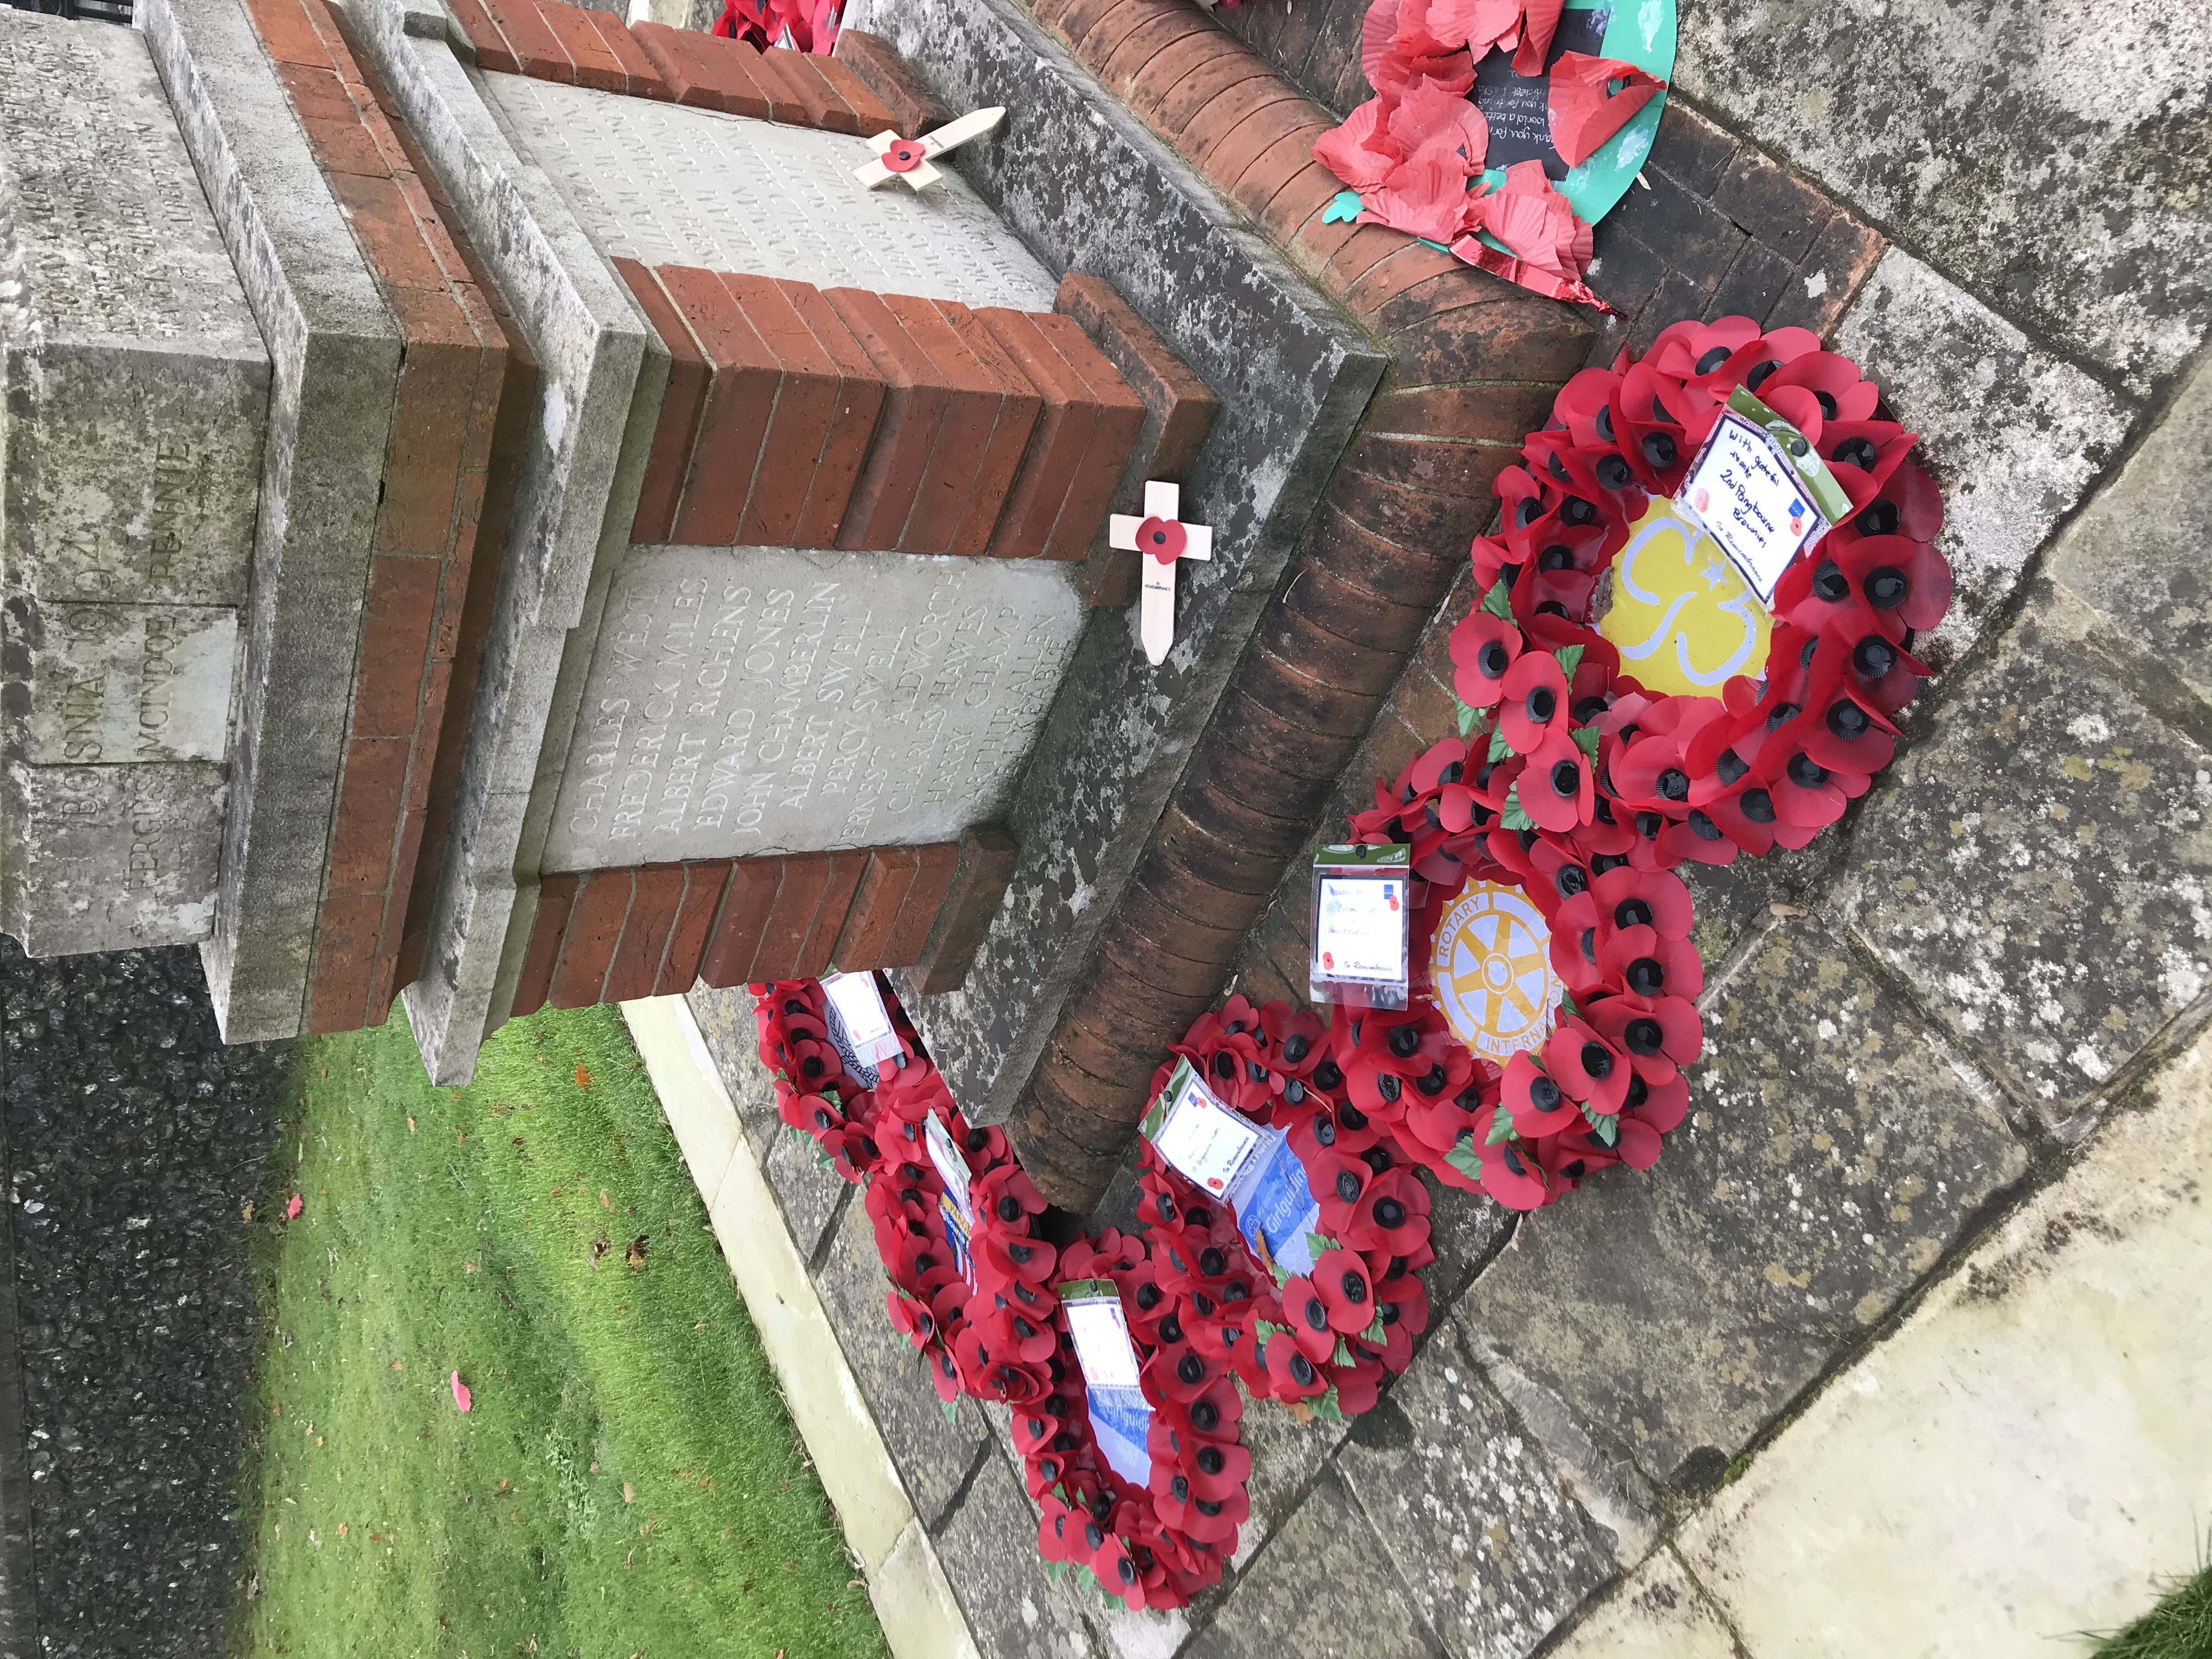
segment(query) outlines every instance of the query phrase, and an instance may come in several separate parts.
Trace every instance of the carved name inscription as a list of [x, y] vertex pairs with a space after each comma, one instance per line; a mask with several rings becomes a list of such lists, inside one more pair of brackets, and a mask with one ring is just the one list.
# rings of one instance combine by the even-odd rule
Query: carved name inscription
[[550, 870], [946, 839], [1001, 811], [1085, 619], [1062, 569], [1009, 562], [747, 549], [634, 549], [607, 606], [544, 863]]
[[182, 759], [222, 760], [226, 755], [237, 629], [235, 612], [211, 608], [83, 605], [35, 605], [21, 600], [9, 616], [10, 632], [35, 618], [36, 640], [10, 656], [11, 667], [27, 658], [30, 694], [26, 758], [42, 763], [111, 764]]
[[0, 416], [0, 531], [5, 531], [7, 586], [53, 599], [242, 605], [252, 543], [270, 373], [259, 335], [142, 38], [132, 32], [0, 9], [0, 344], [9, 397]]
[[1023, 243], [955, 173], [927, 193], [865, 190], [851, 173], [873, 154], [863, 139], [495, 73], [483, 77], [526, 157], [544, 170], [602, 253], [724, 270], [1033, 311], [1050, 311], [1057, 284]]

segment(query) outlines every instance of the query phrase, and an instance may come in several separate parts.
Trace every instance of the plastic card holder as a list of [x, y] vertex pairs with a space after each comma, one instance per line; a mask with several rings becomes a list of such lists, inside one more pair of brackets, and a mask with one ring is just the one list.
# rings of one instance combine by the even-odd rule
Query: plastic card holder
[[1409, 986], [1410, 852], [1404, 845], [1324, 847], [1316, 852], [1313, 864], [1309, 992], [1313, 1000], [1395, 1010], [1407, 1006]]

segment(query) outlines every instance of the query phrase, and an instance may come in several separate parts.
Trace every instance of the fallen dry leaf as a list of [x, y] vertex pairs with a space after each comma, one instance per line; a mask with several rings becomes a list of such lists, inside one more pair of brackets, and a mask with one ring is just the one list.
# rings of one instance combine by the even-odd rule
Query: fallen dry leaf
[[626, 1262], [633, 1269], [641, 1268], [647, 1260], [648, 1242], [647, 1236], [641, 1234], [632, 1241], [626, 1252]]
[[604, 1208], [611, 1211], [613, 1206], [606, 1189], [602, 1188], [599, 1193], [599, 1200]]
[[410, 1115], [407, 1118], [408, 1129], [410, 1134], [416, 1132], [416, 1126], [414, 1115]]
[[349, 1528], [349, 1523], [340, 1522], [337, 1529], [337, 1535], [342, 1538], [348, 1535]]
[[464, 1267], [466, 1273], [473, 1273], [479, 1271], [478, 1264], [468, 1261], [465, 1261]]
[[391, 1369], [395, 1371], [404, 1370], [404, 1362], [402, 1358], [395, 1358], [391, 1363]]
[[255, 1206], [249, 1200], [242, 1206], [242, 1220], [246, 1223], [251, 1223], [253, 1218]]
[[631, 1483], [624, 1482], [623, 1488], [623, 1500], [626, 1504], [631, 1504], [634, 1500], [634, 1489]]
[[1770, 904], [1770, 913], [1778, 917], [1803, 917], [1810, 913], [1802, 908], [1780, 902], [1773, 902]]
[[588, 1089], [591, 1085], [591, 1077], [586, 1066], [580, 1064], [576, 1067], [574, 1077], [576, 1086], [580, 1089]]

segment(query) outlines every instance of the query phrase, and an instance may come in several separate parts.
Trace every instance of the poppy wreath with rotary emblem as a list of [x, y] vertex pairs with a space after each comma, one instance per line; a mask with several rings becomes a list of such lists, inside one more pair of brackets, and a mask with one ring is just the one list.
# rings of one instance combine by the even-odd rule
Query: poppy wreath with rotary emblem
[[1042, 1399], [1013, 1409], [1012, 1428], [1030, 1495], [1041, 1507], [1039, 1544], [1052, 1577], [1072, 1567], [1091, 1573], [1104, 1594], [1133, 1607], [1174, 1608], [1220, 1579], [1249, 1510], [1249, 1453], [1239, 1442], [1243, 1396], [1217, 1371], [1193, 1376], [1183, 1362], [1188, 1345], [1176, 1329], [1175, 1303], [1160, 1285], [1148, 1238], [1110, 1229], [1075, 1241], [1060, 1255], [1060, 1271], [1071, 1279], [1111, 1285], [1118, 1296], [1139, 1365], [1139, 1385], [1150, 1413], [1146, 1446], [1150, 1479], [1142, 1486], [1115, 1471], [1100, 1449], [1063, 1311], [1056, 1387]]
[[[923, 1354], [939, 1397], [949, 1407], [960, 1394], [1014, 1404], [1037, 1399], [1052, 1389], [1059, 1366], [1058, 1252], [1035, 1228], [1045, 1203], [1017, 1163], [1001, 1130], [968, 1124], [899, 1007], [890, 1005], [903, 1063], [885, 1062], [872, 1089], [854, 1077], [829, 1033], [824, 994], [817, 981], [753, 985], [760, 1056], [773, 1073], [781, 1121], [814, 1141], [825, 1164], [863, 1188], [881, 1260], [893, 1285], [886, 1299], [892, 1324]], [[927, 1149], [925, 1122], [934, 1115], [968, 1167], [971, 1225], [965, 1267], [945, 1228], [945, 1182]]]
[[[1565, 990], [1549, 1038], [1497, 1064], [1453, 1042], [1422, 965], [1407, 1013], [1337, 1009], [1331, 1033], [1352, 1103], [1413, 1099], [1390, 1130], [1395, 1145], [1443, 1181], [1525, 1210], [1556, 1201], [1586, 1176], [1618, 1161], [1648, 1168], [1687, 1109], [1682, 1069], [1702, 1052], [1702, 963], [1690, 939], [1692, 901], [1674, 867], [1805, 846], [1864, 791], [1895, 751], [1896, 716], [1929, 672], [1908, 649], [1949, 608], [1951, 571], [1932, 544], [1943, 520], [1939, 491], [1907, 457], [1915, 436], [1879, 414], [1879, 388], [1808, 331], [1731, 319], [1670, 325], [1640, 360], [1577, 373], [1497, 484], [1504, 527], [1471, 547], [1480, 603], [1449, 640], [1462, 732], [1417, 757], [1351, 824], [1355, 841], [1409, 846], [1416, 939], [1427, 941], [1445, 907], [1475, 880], [1519, 888], [1548, 925], [1550, 961]], [[1651, 502], [1679, 490], [1732, 391], [1742, 386], [1789, 421], [1818, 449], [1851, 502], [1851, 514], [1798, 556], [1776, 582], [1764, 676], [1728, 678], [1717, 696], [1672, 695], [1644, 685], [1596, 623], [1620, 556]]]
[[[1255, 1398], [1273, 1398], [1321, 1416], [1357, 1415], [1372, 1407], [1386, 1375], [1404, 1370], [1430, 1314], [1419, 1271], [1432, 1262], [1429, 1191], [1389, 1139], [1395, 1109], [1372, 1116], [1353, 1103], [1353, 1080], [1320, 1016], [1278, 1001], [1259, 1006], [1232, 994], [1223, 1008], [1201, 1016], [1170, 1052], [1190, 1063], [1224, 1105], [1287, 1137], [1318, 1211], [1308, 1244], [1313, 1264], [1304, 1274], [1257, 1258], [1228, 1207], [1170, 1166], [1148, 1142], [1139, 1143], [1138, 1217], [1147, 1229], [1158, 1291], [1170, 1303], [1160, 1328], [1180, 1385], [1205, 1388], [1234, 1375]], [[1156, 1071], [1152, 1087], [1158, 1097], [1176, 1069], [1172, 1060]]]

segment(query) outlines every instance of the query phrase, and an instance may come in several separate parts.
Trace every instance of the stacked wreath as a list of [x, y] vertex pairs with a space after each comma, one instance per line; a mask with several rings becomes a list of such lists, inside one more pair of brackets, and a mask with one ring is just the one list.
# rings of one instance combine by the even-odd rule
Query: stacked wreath
[[[761, 1059], [773, 1072], [781, 1121], [814, 1141], [826, 1164], [862, 1188], [882, 1260], [893, 1285], [887, 1299], [891, 1322], [924, 1355], [940, 1399], [949, 1405], [962, 1393], [1014, 1404], [1042, 1396], [1054, 1384], [1057, 1251], [1034, 1228], [1045, 1204], [1014, 1158], [1002, 1130], [968, 1124], [904, 1016], [892, 1005], [902, 1053], [871, 1088], [854, 1077], [829, 1032], [824, 993], [817, 981], [790, 981], [753, 986]], [[945, 1182], [925, 1148], [923, 1125], [934, 1115], [969, 1167], [973, 1283], [963, 1271], [939, 1218]]]
[[[1940, 493], [1906, 457], [1915, 436], [1878, 414], [1879, 389], [1810, 332], [1735, 318], [1668, 327], [1643, 358], [1577, 373], [1496, 486], [1504, 526], [1471, 547], [1480, 605], [1450, 636], [1461, 736], [1438, 742], [1376, 790], [1376, 805], [1352, 820], [1356, 841], [1409, 844], [1419, 938], [1471, 879], [1518, 885], [1546, 916], [1553, 963], [1568, 992], [1551, 1038], [1500, 1067], [1477, 1057], [1472, 1088], [1425, 1067], [1443, 1024], [1425, 982], [1408, 1016], [1337, 1014], [1332, 1035], [1348, 1079], [1364, 1064], [1354, 1097], [1390, 1079], [1423, 1099], [1393, 1131], [1395, 1146], [1443, 1180], [1524, 1210], [1556, 1201], [1588, 1176], [1618, 1161], [1648, 1168], [1687, 1109], [1681, 1070], [1701, 1053], [1703, 964], [1690, 939], [1692, 902], [1674, 866], [1806, 845], [1864, 791], [1894, 753], [1895, 717], [1929, 672], [1906, 647], [1948, 610], [1951, 572], [1931, 543], [1943, 520]], [[1602, 582], [1650, 499], [1678, 489], [1732, 390], [1741, 386], [1791, 422], [1827, 460], [1853, 505], [1851, 515], [1800, 556], [1778, 580], [1765, 678], [1730, 678], [1718, 696], [1655, 695], [1639, 684], [1593, 623]]]
[[[1139, 1147], [1139, 1218], [1151, 1231], [1159, 1289], [1172, 1301], [1172, 1322], [1188, 1348], [1176, 1363], [1187, 1383], [1206, 1387], [1233, 1374], [1254, 1397], [1279, 1399], [1303, 1415], [1355, 1416], [1374, 1406], [1384, 1376], [1404, 1370], [1430, 1312], [1419, 1272], [1433, 1261], [1428, 1191], [1389, 1142], [1401, 1103], [1367, 1086], [1367, 1072], [1344, 1066], [1332, 1030], [1317, 1015], [1279, 1001], [1260, 1006], [1232, 995], [1221, 1010], [1202, 1015], [1170, 1052], [1190, 1064], [1224, 1105], [1287, 1135], [1318, 1209], [1307, 1273], [1256, 1258], [1231, 1214], [1160, 1157], [1148, 1141]], [[1156, 1097], [1169, 1085], [1173, 1058], [1152, 1077]], [[1455, 1075], [1471, 1076], [1472, 1066], [1453, 1061]]]
[[[1183, 1373], [1188, 1347], [1152, 1270], [1148, 1241], [1109, 1231], [1059, 1252], [1036, 1231], [1044, 1202], [1015, 1159], [1002, 1130], [968, 1123], [896, 1000], [886, 999], [902, 1053], [870, 1087], [855, 1076], [830, 1032], [825, 994], [818, 981], [752, 985], [760, 1057], [773, 1073], [781, 1121], [814, 1142], [825, 1164], [861, 1188], [890, 1288], [886, 1298], [890, 1322], [922, 1355], [948, 1413], [962, 1394], [1007, 1405], [1030, 1493], [1041, 1505], [1040, 1547], [1054, 1577], [1073, 1566], [1094, 1576], [1103, 1594], [1131, 1607], [1172, 1607], [1218, 1580], [1248, 1510], [1249, 1453], [1237, 1443], [1242, 1398], [1214, 1374], [1194, 1382]], [[1150, 1483], [1139, 1486], [1113, 1470], [1098, 1445], [1058, 1286], [1068, 1279], [1109, 1281], [1120, 1291], [1152, 1415]], [[969, 1263], [963, 1273], [941, 1218], [945, 1182], [927, 1152], [926, 1121], [935, 1116], [969, 1167]]]

